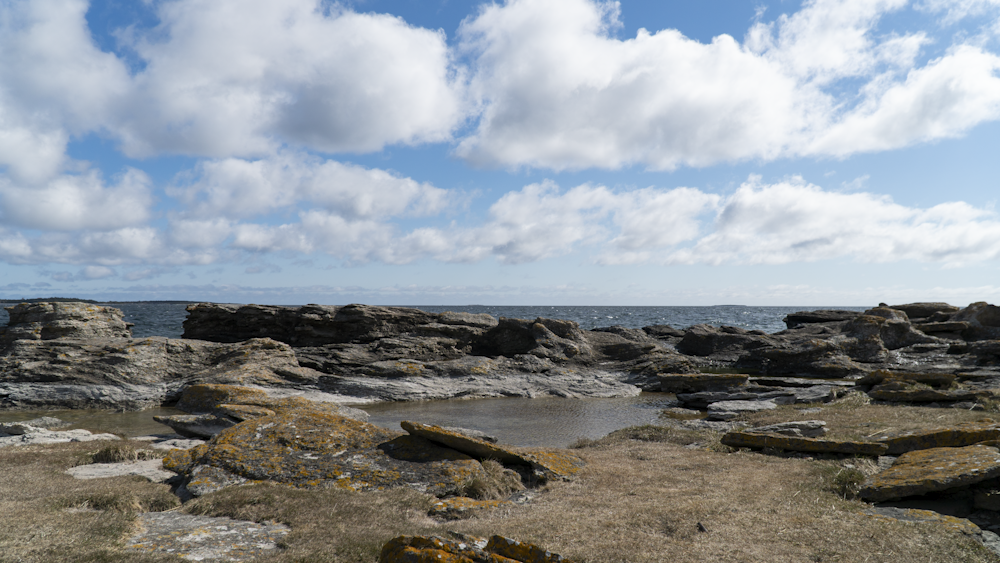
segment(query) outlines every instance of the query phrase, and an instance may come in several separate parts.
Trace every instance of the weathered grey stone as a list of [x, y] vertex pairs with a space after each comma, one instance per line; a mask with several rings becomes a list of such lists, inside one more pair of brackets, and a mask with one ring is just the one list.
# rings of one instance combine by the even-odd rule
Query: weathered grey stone
[[856, 311], [838, 310], [818, 310], [814, 311], [803, 311], [789, 314], [782, 320], [789, 329], [805, 324], [830, 323], [846, 321], [854, 318], [862, 314]]
[[920, 303], [913, 303], [901, 305], [893, 305], [889, 308], [904, 312], [910, 319], [927, 318], [939, 312], [950, 314], [958, 312], [960, 308], [943, 302], [922, 302]]
[[162, 469], [162, 459], [153, 459], [132, 462], [112, 463], [99, 463], [76, 466], [68, 469], [67, 473], [78, 479], [92, 479], [129, 476], [141, 476], [153, 482], [163, 482], [175, 476], [175, 473]]
[[119, 436], [104, 433], [94, 434], [86, 430], [78, 429], [62, 431], [54, 431], [41, 428], [29, 428], [21, 428], [22, 433], [13, 435], [0, 434], [0, 448], [4, 447], [49, 444], [73, 442], [84, 442], [104, 440], [120, 440]]
[[726, 421], [731, 420], [744, 413], [757, 412], [776, 409], [777, 405], [773, 400], [759, 400], [755, 401], [743, 400], [732, 400], [728, 401], [722, 401], [713, 403], [708, 406], [707, 420], [714, 421]]
[[777, 404], [795, 404], [795, 393], [791, 390], [773, 390], [769, 388], [759, 388], [747, 386], [743, 389], [731, 392], [704, 392], [681, 394], [677, 395], [678, 400], [685, 406], [689, 408], [699, 408], [703, 409], [714, 403], [725, 401], [748, 401], [769, 400]]
[[821, 420], [808, 420], [804, 421], [792, 421], [758, 427], [746, 428], [746, 432], [763, 433], [769, 433], [792, 436], [815, 438], [826, 434], [826, 422]]
[[7, 308], [9, 319], [4, 339], [11, 341], [16, 340], [49, 340], [61, 338], [88, 339], [131, 338], [131, 328], [124, 322], [122, 312], [118, 309], [80, 302], [42, 302], [40, 303], [23, 303]]
[[715, 391], [730, 390], [744, 385], [750, 377], [746, 374], [720, 374], [699, 373], [695, 374], [662, 374], [658, 375], [660, 383], [660, 391], [670, 393], [692, 393], [704, 391]]
[[731, 447], [760, 449], [771, 448], [780, 450], [816, 453], [837, 453], [855, 455], [877, 456], [885, 453], [887, 447], [881, 443], [844, 440], [832, 440], [816, 438], [800, 437], [757, 432], [737, 431], [730, 431], [725, 434], [721, 440], [723, 444]]
[[138, 532], [126, 540], [126, 548], [134, 552], [165, 556], [172, 556], [194, 561], [252, 561], [273, 551], [291, 530], [283, 524], [250, 522], [218, 517], [195, 516], [178, 512], [169, 511], [140, 514]]
[[154, 421], [168, 426], [180, 435], [190, 438], [210, 438], [225, 429], [234, 426], [237, 422], [229, 418], [210, 414], [201, 414], [197, 415], [185, 415], [153, 416]]

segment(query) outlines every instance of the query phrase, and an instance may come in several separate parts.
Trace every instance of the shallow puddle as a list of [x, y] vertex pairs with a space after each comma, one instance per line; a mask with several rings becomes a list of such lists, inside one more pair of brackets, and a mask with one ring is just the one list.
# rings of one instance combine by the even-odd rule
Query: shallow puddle
[[663, 409], [676, 405], [674, 395], [662, 393], [643, 393], [636, 397], [618, 398], [537, 398], [461, 399], [455, 400], [382, 403], [359, 407], [371, 414], [370, 422], [388, 428], [400, 430], [399, 423], [404, 420], [446, 426], [453, 426], [479, 430], [498, 438], [500, 442], [511, 445], [565, 447], [580, 438], [600, 438], [615, 430], [629, 426], [656, 423]]

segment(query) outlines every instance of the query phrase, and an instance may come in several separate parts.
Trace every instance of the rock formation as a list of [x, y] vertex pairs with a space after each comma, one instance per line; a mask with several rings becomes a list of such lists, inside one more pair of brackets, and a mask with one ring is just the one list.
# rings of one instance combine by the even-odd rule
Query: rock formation
[[[0, 338], [0, 409], [49, 407], [138, 409], [175, 402], [185, 387], [201, 383], [224, 383], [255, 386], [275, 396], [303, 395], [332, 402], [362, 402], [510, 396], [610, 397], [635, 395], [642, 390], [676, 392], [684, 407], [701, 409], [722, 401], [816, 402], [834, 397], [853, 381], [878, 401], [971, 405], [989, 398], [988, 390], [1000, 387], [1000, 308], [980, 302], [961, 309], [937, 302], [879, 307], [863, 311], [804, 311], [786, 316], [787, 330], [772, 334], [729, 327], [697, 325], [681, 330], [661, 325], [635, 329], [616, 326], [584, 331], [575, 322], [542, 318], [524, 320], [454, 312], [432, 313], [407, 308], [358, 305], [286, 307], [203, 303], [189, 306], [183, 339], [132, 338], [118, 310], [91, 304], [67, 302], [21, 304], [10, 308], [10, 323]], [[707, 377], [699, 371], [727, 371], [724, 377]], [[868, 375], [882, 373], [877, 381]]]

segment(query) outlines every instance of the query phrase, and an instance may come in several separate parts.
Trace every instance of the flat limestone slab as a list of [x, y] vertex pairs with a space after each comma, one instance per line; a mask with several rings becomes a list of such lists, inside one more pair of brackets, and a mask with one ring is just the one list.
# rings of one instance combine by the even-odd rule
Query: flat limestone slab
[[865, 483], [859, 494], [863, 499], [874, 502], [905, 498], [969, 485], [1000, 476], [1000, 449], [983, 444], [957, 448], [935, 448], [904, 453], [886, 470], [870, 477]]
[[952, 427], [913, 430], [876, 436], [875, 440], [887, 444], [889, 455], [897, 455], [912, 451], [943, 447], [957, 448], [988, 441], [1000, 440], [1000, 424], [988, 420], [984, 421], [958, 424]]
[[794, 451], [816, 453], [837, 453], [874, 456], [886, 454], [887, 447], [882, 443], [834, 440], [790, 436], [767, 433], [759, 433], [739, 431], [732, 431], [725, 434], [721, 440], [722, 444], [732, 447], [740, 447], [760, 449], [767, 447], [789, 451]]
[[68, 469], [67, 473], [78, 479], [93, 479], [136, 475], [144, 477], [153, 482], [162, 482], [173, 477], [174, 473], [163, 469], [161, 458], [141, 461], [116, 463], [99, 463], [76, 466]]
[[142, 553], [179, 555], [183, 559], [198, 561], [251, 561], [274, 550], [278, 544], [291, 530], [286, 526], [274, 523], [260, 523], [223, 518], [189, 515], [176, 512], [142, 513], [140, 520], [142, 531], [128, 539], [128, 549]]

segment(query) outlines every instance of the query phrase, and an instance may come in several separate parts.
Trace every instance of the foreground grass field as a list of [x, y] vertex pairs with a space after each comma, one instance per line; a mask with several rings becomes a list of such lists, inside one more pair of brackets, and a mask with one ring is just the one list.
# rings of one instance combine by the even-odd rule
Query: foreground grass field
[[[936, 524], [895, 522], [866, 515], [867, 504], [839, 496], [836, 478], [846, 468], [872, 466], [870, 460], [822, 460], [727, 451], [713, 435], [653, 426], [621, 430], [602, 440], [581, 443], [576, 451], [589, 462], [576, 481], [550, 484], [532, 504], [496, 510], [465, 520], [441, 522], [427, 516], [431, 498], [406, 489], [368, 495], [331, 490], [298, 490], [266, 484], [230, 488], [181, 505], [165, 485], [149, 483], [140, 478], [116, 478], [80, 481], [64, 473], [67, 468], [90, 461], [101, 446], [93, 443], [0, 449], [0, 561], [47, 562], [180, 561], [178, 557], [143, 555], [125, 550], [125, 540], [135, 531], [140, 511], [180, 510], [189, 513], [285, 523], [293, 528], [278, 550], [261, 560], [279, 562], [373, 562], [383, 542], [399, 534], [445, 534], [452, 531], [484, 536], [495, 534], [532, 542], [572, 559], [589, 562], [885, 562], [1000, 561], [970, 537]], [[901, 419], [877, 406], [854, 404], [838, 431], [850, 435], [860, 428], [859, 415], [871, 414], [877, 426], [921, 416], [974, 417], [970, 414], [924, 408]], [[774, 418], [804, 418], [788, 412], [772, 413], [751, 423], [769, 422]], [[837, 405], [821, 416], [835, 419]]]

